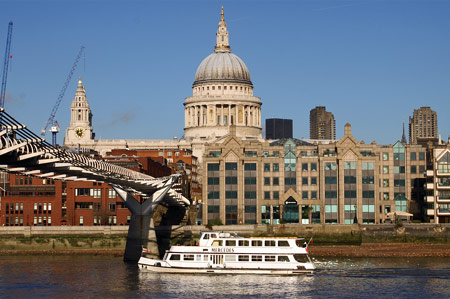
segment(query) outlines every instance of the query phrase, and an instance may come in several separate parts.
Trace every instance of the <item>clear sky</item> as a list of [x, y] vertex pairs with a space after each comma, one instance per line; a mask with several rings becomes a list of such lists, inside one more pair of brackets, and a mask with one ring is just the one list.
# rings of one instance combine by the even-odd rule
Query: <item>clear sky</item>
[[345, 123], [351, 123], [353, 135], [359, 140], [390, 145], [401, 138], [403, 120], [407, 125], [414, 108], [429, 106], [438, 113], [438, 125], [444, 139], [448, 138], [450, 129], [450, 1], [441, 0], [319, 0], [177, 1], [118, 1], [106, 0], [86, 1], [0, 0], [0, 55], [3, 63], [8, 21], [14, 21], [11, 53], [13, 58], [8, 76], [6, 110], [36, 133], [40, 132], [48, 118], [81, 45], [86, 47], [85, 55], [81, 60], [56, 116], [62, 130], [57, 141], [62, 144], [64, 132], [70, 121], [70, 104], [74, 96], [78, 77], [82, 77], [93, 114], [93, 125], [97, 138], [164, 139], [183, 136], [184, 120], [184, 98], [192, 95], [191, 87], [197, 67], [213, 50], [222, 3], [230, 36], [231, 50], [247, 64], [254, 87], [254, 94], [262, 100], [262, 118], [291, 118], [294, 123], [294, 138], [309, 138], [309, 111], [316, 106], [324, 106], [335, 115], [338, 138], [342, 137]]

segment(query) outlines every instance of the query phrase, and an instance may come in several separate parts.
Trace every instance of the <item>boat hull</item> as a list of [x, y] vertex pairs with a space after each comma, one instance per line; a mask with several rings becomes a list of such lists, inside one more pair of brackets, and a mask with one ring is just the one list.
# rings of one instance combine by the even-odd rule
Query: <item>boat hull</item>
[[283, 269], [258, 269], [218, 268], [186, 268], [168, 267], [139, 264], [139, 268], [143, 271], [162, 273], [194, 274], [251, 274], [274, 275], [298, 275], [313, 274], [315, 270], [305, 270]]

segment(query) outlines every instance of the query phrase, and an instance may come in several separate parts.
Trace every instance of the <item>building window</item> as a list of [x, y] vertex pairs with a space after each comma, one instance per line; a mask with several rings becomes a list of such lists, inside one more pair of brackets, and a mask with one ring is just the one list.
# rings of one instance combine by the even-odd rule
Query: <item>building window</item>
[[302, 171], [308, 171], [308, 163], [302, 163]]
[[389, 159], [389, 153], [387, 152], [383, 152], [382, 155], [382, 160], [384, 161], [388, 161]]
[[424, 161], [425, 159], [425, 152], [419, 152], [419, 160]]
[[383, 166], [383, 174], [388, 174], [389, 172], [389, 166]]
[[374, 184], [374, 177], [372, 176], [363, 176], [362, 179], [362, 184]]
[[273, 177], [273, 185], [278, 186], [279, 184], [279, 178], [277, 177]]
[[410, 155], [410, 160], [415, 161], [416, 159], [416, 152], [411, 152]]
[[302, 199], [306, 200], [307, 198], [308, 200], [308, 191], [302, 191]]
[[374, 170], [374, 163], [372, 162], [362, 162], [362, 170]]
[[265, 186], [270, 185], [270, 177], [264, 177], [264, 185], [267, 185]]
[[395, 179], [394, 182], [394, 187], [404, 187], [405, 185], [405, 180], [399, 179]]
[[405, 173], [405, 166], [394, 166], [394, 173], [397, 174], [401, 173]]
[[84, 222], [83, 216], [80, 216], [79, 219], [79, 225], [82, 226]]
[[344, 169], [347, 170], [355, 170], [356, 168], [356, 162], [354, 161], [350, 161], [348, 162], [344, 162]]
[[425, 166], [424, 165], [420, 165], [419, 168], [419, 173], [423, 174], [425, 171]]
[[416, 174], [417, 172], [417, 167], [415, 166], [411, 166], [411, 172], [412, 174]]
[[317, 185], [317, 177], [311, 177], [311, 185], [313, 186]]
[[326, 176], [325, 179], [325, 184], [337, 184], [337, 177], [335, 176]]
[[264, 166], [264, 172], [270, 172], [270, 164], [269, 163], [265, 163]]
[[311, 168], [311, 171], [317, 171], [317, 163], [312, 163], [310, 164]]
[[116, 191], [113, 189], [108, 189], [108, 198], [116, 198]]
[[270, 198], [270, 191], [265, 191], [264, 194], [264, 199], [269, 200]]
[[383, 187], [389, 187], [389, 179], [383, 179]]
[[285, 180], [285, 185], [296, 185], [296, 178], [294, 177], [286, 177]]
[[334, 162], [326, 162], [325, 165], [325, 170], [337, 170], [337, 164]]
[[383, 194], [383, 199], [385, 200], [389, 200], [389, 194], [390, 193], [386, 192], [384, 193]]
[[307, 186], [308, 184], [308, 177], [302, 177], [302, 185], [303, 185]]
[[317, 191], [311, 191], [311, 199], [317, 199]]
[[117, 211], [116, 210], [116, 203], [109, 203], [108, 207], [109, 205], [109, 210], [113, 212]]
[[273, 163], [273, 170], [274, 172], [278, 172], [279, 170], [279, 164], [277, 163]]
[[91, 189], [91, 194], [92, 192], [91, 196], [93, 196], [95, 198], [101, 198], [101, 189]]
[[279, 199], [279, 191], [273, 191], [273, 199]]

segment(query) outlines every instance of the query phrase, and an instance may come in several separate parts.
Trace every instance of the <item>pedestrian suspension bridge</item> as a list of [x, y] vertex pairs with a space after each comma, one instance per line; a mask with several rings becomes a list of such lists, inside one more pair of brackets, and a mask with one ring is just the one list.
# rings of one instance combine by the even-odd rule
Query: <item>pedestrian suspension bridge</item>
[[[175, 174], [167, 177], [156, 178], [103, 161], [94, 159], [48, 143], [42, 138], [35, 134], [9, 114], [5, 112], [4, 108], [0, 108], [0, 170], [16, 174], [70, 181], [87, 181], [104, 182], [111, 185], [132, 213], [127, 239], [127, 243], [123, 260], [130, 261], [138, 261], [143, 245], [156, 255], [159, 255], [155, 229], [153, 223], [153, 213], [158, 205], [162, 204], [184, 213], [190, 204], [189, 200], [172, 189], [179, 176]], [[139, 203], [132, 195], [139, 195], [143, 199]]]

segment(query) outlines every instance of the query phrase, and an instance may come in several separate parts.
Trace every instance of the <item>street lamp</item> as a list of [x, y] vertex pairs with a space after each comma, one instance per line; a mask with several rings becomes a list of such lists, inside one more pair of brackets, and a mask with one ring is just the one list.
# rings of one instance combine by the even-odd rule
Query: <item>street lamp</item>
[[354, 224], [357, 224], [358, 223], [357, 218], [357, 206], [355, 203], [354, 208], [354, 214], [355, 212], [354, 220]]

